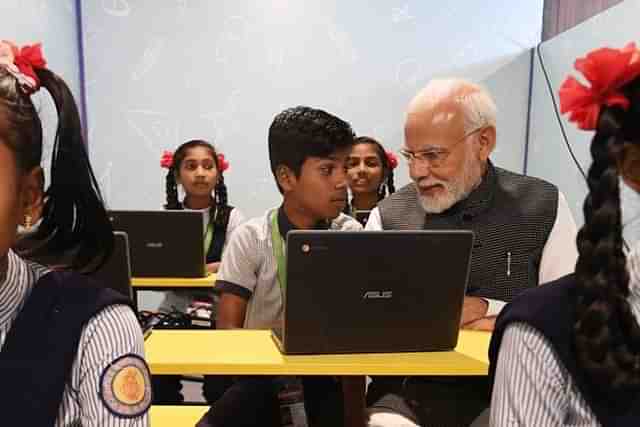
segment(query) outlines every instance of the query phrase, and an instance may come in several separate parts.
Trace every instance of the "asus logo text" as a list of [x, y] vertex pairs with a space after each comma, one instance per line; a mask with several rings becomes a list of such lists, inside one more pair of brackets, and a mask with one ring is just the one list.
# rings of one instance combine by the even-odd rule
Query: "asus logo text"
[[391, 299], [392, 297], [393, 292], [391, 291], [366, 291], [363, 296], [363, 299]]

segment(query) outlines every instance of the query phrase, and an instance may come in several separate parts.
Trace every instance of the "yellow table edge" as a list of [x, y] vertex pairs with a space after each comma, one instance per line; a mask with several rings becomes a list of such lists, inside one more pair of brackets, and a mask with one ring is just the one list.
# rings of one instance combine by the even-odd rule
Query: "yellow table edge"
[[145, 278], [135, 277], [130, 280], [133, 287], [175, 288], [186, 287], [202, 287], [209, 288], [213, 287], [216, 280], [217, 275], [213, 273], [205, 277], [199, 278], [153, 278], [143, 277]]
[[185, 405], [181, 406], [161, 405], [155, 405], [150, 408], [149, 413], [150, 425], [153, 427], [180, 427], [184, 426], [193, 427], [200, 419], [209, 408], [209, 406], [203, 405]]
[[[173, 331], [160, 330], [152, 333], [145, 345], [147, 354], [147, 359], [153, 374], [209, 374], [232, 375], [462, 375], [479, 376], [488, 374], [488, 349], [491, 333], [471, 331], [461, 331], [458, 345], [454, 351], [439, 353], [397, 353], [330, 355], [312, 355], [290, 356], [282, 355], [269, 337], [270, 331], [253, 331], [249, 330], [196, 332], [192, 331]], [[215, 357], [191, 357], [212, 344], [223, 344], [228, 348], [220, 351], [229, 355], [228, 359], [214, 361]], [[194, 343], [190, 354], [168, 361], [166, 355], [175, 352], [179, 346], [181, 353], [191, 346], [191, 339]], [[209, 344], [205, 344], [201, 337], [208, 332], [219, 336]], [[247, 353], [259, 354], [258, 360], [250, 354], [247, 358]], [[234, 350], [229, 353], [228, 349], [230, 344], [234, 346]], [[225, 340], [232, 337], [232, 341]]]

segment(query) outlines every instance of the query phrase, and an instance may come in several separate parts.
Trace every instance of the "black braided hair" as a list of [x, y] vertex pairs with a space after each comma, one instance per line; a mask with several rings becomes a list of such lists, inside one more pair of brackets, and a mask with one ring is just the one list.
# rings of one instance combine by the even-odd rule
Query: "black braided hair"
[[181, 164], [190, 149], [197, 147], [203, 147], [209, 150], [215, 162], [218, 173], [218, 181], [215, 186], [215, 200], [216, 212], [215, 217], [211, 216], [210, 221], [214, 221], [215, 231], [222, 230], [226, 231], [226, 226], [231, 209], [228, 205], [228, 193], [223, 174], [216, 149], [211, 143], [203, 140], [191, 140], [184, 143], [177, 148], [173, 155], [173, 164], [169, 169], [166, 176], [166, 204], [163, 206], [168, 210], [180, 210], [184, 209], [183, 203], [179, 201], [178, 197], [177, 178]]
[[640, 119], [640, 78], [624, 87], [625, 93], [631, 101], [631, 108], [626, 112], [618, 107], [604, 107], [599, 117], [597, 130], [591, 142], [590, 150], [593, 161], [588, 173], [589, 192], [583, 207], [585, 222], [577, 237], [579, 256], [575, 272], [578, 285], [576, 305], [576, 321], [574, 325], [575, 343], [579, 364], [587, 373], [591, 387], [598, 397], [609, 400], [612, 405], [625, 406], [634, 395], [628, 391], [640, 389], [640, 329], [627, 300], [629, 293], [629, 279], [623, 247], [618, 164], [625, 146], [629, 144], [640, 145], [640, 134], [638, 130]]
[[224, 229], [225, 234], [226, 232], [226, 224], [228, 224], [228, 218], [230, 214], [231, 210], [228, 205], [227, 192], [227, 188], [223, 176], [220, 172], [218, 181], [215, 187], [216, 202], [217, 210], [215, 221], [215, 229], [220, 230]]
[[164, 206], [165, 209], [170, 210], [177, 210], [182, 209], [182, 205], [178, 199], [178, 189], [176, 179], [176, 170], [173, 165], [167, 170], [166, 181], [166, 203]]
[[[17, 242], [16, 249], [21, 256], [44, 263], [70, 268], [77, 271], [91, 271], [99, 267], [110, 255], [113, 248], [113, 230], [104, 206], [103, 200], [86, 149], [78, 108], [69, 87], [58, 75], [47, 69], [35, 69], [41, 85], [50, 95], [57, 111], [57, 126], [52, 150], [50, 168], [50, 183], [44, 194], [45, 201], [42, 213], [42, 222], [28, 241]], [[41, 165], [43, 147], [43, 133], [41, 120], [30, 96], [24, 93], [15, 77], [4, 68], [0, 66], [0, 143], [6, 144], [14, 154], [19, 168], [22, 172], [30, 172]]]
[[325, 111], [304, 106], [297, 106], [283, 111], [275, 117], [269, 129], [268, 142], [271, 169], [279, 189], [282, 192], [276, 176], [277, 168], [282, 165], [291, 169], [296, 176], [300, 175], [302, 165], [308, 157], [317, 157], [326, 158], [338, 150], [352, 147], [354, 140], [354, 133], [350, 125], [341, 119]]

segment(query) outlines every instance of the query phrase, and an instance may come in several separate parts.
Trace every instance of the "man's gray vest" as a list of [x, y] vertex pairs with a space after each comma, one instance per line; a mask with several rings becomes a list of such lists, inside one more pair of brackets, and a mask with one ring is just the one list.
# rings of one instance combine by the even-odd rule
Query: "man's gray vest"
[[[543, 249], [555, 221], [558, 203], [558, 188], [542, 180], [517, 174], [495, 167], [490, 163], [482, 182], [468, 197], [441, 214], [426, 214], [422, 207], [414, 184], [409, 184], [378, 204], [381, 217], [383, 229], [402, 230], [431, 229], [471, 229], [475, 236], [467, 295], [510, 301], [521, 291], [538, 285], [538, 274]], [[439, 287], [443, 284], [432, 284]]]

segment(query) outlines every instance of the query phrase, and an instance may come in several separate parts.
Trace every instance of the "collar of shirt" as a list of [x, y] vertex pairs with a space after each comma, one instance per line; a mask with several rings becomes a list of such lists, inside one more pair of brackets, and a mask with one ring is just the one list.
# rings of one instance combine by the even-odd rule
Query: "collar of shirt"
[[16, 312], [25, 298], [30, 288], [28, 269], [27, 263], [10, 249], [7, 255], [7, 270], [5, 278], [0, 285], [0, 329], [4, 329], [9, 322], [11, 322]]
[[[286, 237], [288, 232], [297, 228], [288, 218], [282, 205], [278, 210], [278, 227], [282, 237], [286, 242]], [[330, 221], [320, 221], [312, 228], [319, 230], [326, 230], [330, 228]]]

